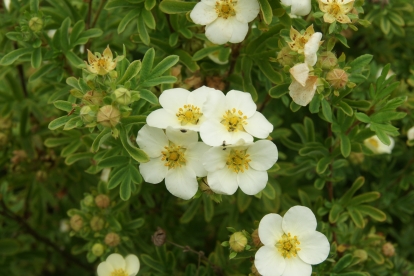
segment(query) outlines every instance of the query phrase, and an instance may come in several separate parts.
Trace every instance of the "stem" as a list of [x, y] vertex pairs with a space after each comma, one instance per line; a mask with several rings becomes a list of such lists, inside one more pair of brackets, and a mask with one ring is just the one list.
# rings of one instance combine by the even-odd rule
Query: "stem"
[[98, 19], [103, 8], [105, 3], [106, 3], [106, 0], [101, 0], [97, 12], [91, 26], [92, 29], [96, 24]]
[[[26, 80], [25, 82], [23, 66], [22, 64], [18, 64], [17, 67], [19, 78], [22, 88], [25, 99], [26, 98], [28, 97], [28, 93], [26, 85]], [[18, 46], [16, 42], [13, 45], [15, 49], [18, 49]]]

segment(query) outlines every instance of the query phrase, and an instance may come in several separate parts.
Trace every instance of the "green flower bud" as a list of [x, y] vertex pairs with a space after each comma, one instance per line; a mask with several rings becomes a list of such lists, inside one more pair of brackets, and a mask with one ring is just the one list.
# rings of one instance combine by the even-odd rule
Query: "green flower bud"
[[322, 53], [321, 53], [318, 59], [318, 63], [321, 68], [326, 70], [334, 68], [338, 63], [338, 61], [334, 53], [330, 52], [324, 52]]
[[110, 200], [108, 196], [103, 194], [101, 194], [95, 197], [95, 203], [99, 208], [103, 209], [107, 208], [110, 204]]
[[248, 241], [247, 240], [246, 236], [241, 232], [236, 232], [232, 234], [229, 241], [230, 247], [233, 251], [238, 252], [242, 252], [247, 244]]
[[88, 104], [97, 105], [99, 106], [103, 104], [103, 97], [104, 97], [103, 93], [97, 91], [91, 90], [92, 91], [88, 91], [83, 97], [84, 102], [85, 102]]
[[72, 229], [76, 232], [77, 232], [82, 229], [83, 225], [83, 218], [79, 215], [76, 214], [72, 216], [70, 220], [70, 225]]
[[353, 252], [353, 256], [357, 258], [362, 262], [366, 261], [368, 257], [368, 255], [366, 251], [361, 249], [358, 249]]
[[93, 111], [90, 106], [83, 106], [80, 111], [80, 116], [82, 120], [85, 124], [88, 124], [94, 122], [96, 119], [96, 112]]
[[105, 237], [105, 244], [111, 247], [114, 247], [120, 244], [120, 238], [118, 234], [111, 232], [112, 233], [108, 233]]
[[30, 29], [35, 32], [38, 32], [42, 30], [44, 25], [44, 22], [42, 18], [36, 17], [34, 17], [30, 19], [29, 24], [28, 24]]
[[90, 207], [93, 206], [94, 200], [93, 196], [89, 195], [87, 195], [83, 200], [83, 201], [85, 205], [86, 206]]
[[288, 66], [290, 67], [294, 65], [294, 59], [290, 53], [291, 51], [290, 47], [285, 47], [281, 49], [277, 56], [277, 59], [279, 63], [283, 66]]
[[97, 115], [97, 122], [101, 124], [102, 126], [111, 128], [115, 126], [119, 123], [121, 114], [119, 110], [111, 105], [106, 105], [102, 107], [101, 107]]
[[119, 76], [118, 75], [117, 71], [114, 70], [109, 72], [109, 76], [113, 79], [115, 79]]
[[122, 105], [129, 105], [131, 102], [131, 92], [128, 90], [124, 88], [119, 88], [114, 91], [115, 98], [118, 103]]
[[98, 257], [100, 257], [104, 252], [104, 246], [102, 244], [98, 243], [97, 243], [93, 245], [92, 250], [91, 250], [94, 255]]
[[346, 72], [344, 70], [340, 69], [333, 69], [326, 75], [326, 79], [331, 86], [336, 89], [339, 89], [344, 88], [348, 81], [348, 76]]
[[93, 231], [99, 231], [103, 229], [105, 222], [103, 219], [97, 216], [93, 216], [90, 222], [90, 226]]

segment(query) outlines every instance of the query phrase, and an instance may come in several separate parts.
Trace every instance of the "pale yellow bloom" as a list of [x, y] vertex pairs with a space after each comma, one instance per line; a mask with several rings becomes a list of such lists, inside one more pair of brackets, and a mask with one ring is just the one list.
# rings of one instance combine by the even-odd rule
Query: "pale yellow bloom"
[[346, 14], [350, 12], [353, 8], [354, 0], [318, 0], [320, 10], [325, 13], [324, 16], [324, 21], [328, 23], [332, 23], [335, 21], [337, 21], [341, 23], [351, 23], [350, 19]]
[[291, 42], [288, 42], [289, 47], [294, 51], [300, 53], [304, 53], [304, 49], [305, 45], [313, 34], [315, 33], [313, 26], [314, 25], [312, 25], [307, 28], [303, 34], [291, 27], [290, 32], [290, 36]]
[[117, 62], [116, 58], [114, 61], [112, 52], [109, 47], [108, 45], [107, 47], [103, 52], [102, 56], [99, 55], [99, 53], [96, 57], [90, 50], [86, 50], [88, 51], [88, 58], [89, 66], [87, 63], [87, 69], [92, 73], [101, 75], [105, 75], [111, 71], [115, 69]]

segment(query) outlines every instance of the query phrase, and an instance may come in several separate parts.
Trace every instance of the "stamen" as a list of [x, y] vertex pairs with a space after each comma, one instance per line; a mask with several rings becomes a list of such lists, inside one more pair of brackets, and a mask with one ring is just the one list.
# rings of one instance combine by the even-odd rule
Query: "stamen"
[[176, 146], [174, 143], [170, 142], [169, 146], [167, 146], [163, 147], [167, 150], [161, 152], [162, 154], [161, 160], [166, 162], [163, 164], [168, 167], [170, 168], [168, 169], [173, 169], [177, 167], [180, 167], [186, 164], [185, 153], [186, 149], [182, 148], [180, 147], [182, 146]]
[[244, 131], [244, 127], [243, 126], [247, 124], [247, 116], [243, 116], [243, 112], [234, 108], [231, 110], [227, 110], [223, 116], [223, 121], [222, 119], [221, 123], [226, 126], [227, 130], [230, 132], [235, 132], [239, 130]]
[[179, 108], [178, 113], [177, 111], [176, 115], [182, 126], [186, 125], [189, 123], [194, 124], [194, 125], [198, 124], [200, 117], [204, 114], [200, 112], [200, 108], [193, 105], [184, 105], [183, 108]]
[[300, 243], [297, 238], [297, 236], [292, 237], [290, 233], [286, 234], [283, 234], [282, 238], [277, 242], [276, 246], [283, 257], [286, 258], [296, 257], [297, 256], [297, 252], [301, 249], [297, 246], [301, 244]]
[[246, 150], [242, 150], [232, 149], [229, 154], [226, 163], [227, 167], [234, 172], [238, 173], [241, 172], [243, 173], [244, 171], [249, 169], [249, 165], [248, 165], [251, 160], [252, 159], [249, 159], [250, 154], [246, 154]]
[[128, 273], [123, 269], [115, 269], [115, 271], [114, 269], [110, 275], [113, 276], [128, 276]]
[[217, 0], [216, 2], [215, 9], [218, 16], [218, 17], [222, 17], [225, 19], [229, 18], [227, 17], [235, 16], [236, 13], [235, 12], [234, 5], [238, 2], [234, 0]]

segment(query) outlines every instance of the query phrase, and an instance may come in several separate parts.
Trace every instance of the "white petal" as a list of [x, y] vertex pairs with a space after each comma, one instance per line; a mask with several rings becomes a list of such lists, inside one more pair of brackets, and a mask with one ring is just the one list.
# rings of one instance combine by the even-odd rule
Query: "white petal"
[[198, 136], [197, 132], [189, 130], [185, 132], [183, 132], [177, 129], [174, 129], [170, 127], [169, 126], [166, 130], [166, 135], [168, 139], [176, 145], [181, 146], [187, 147], [191, 144], [196, 143], [198, 140]]
[[223, 144], [223, 141], [226, 141], [227, 144], [231, 137], [231, 136], [229, 132], [227, 130], [225, 126], [218, 121], [214, 120], [208, 120], [200, 126], [200, 136], [204, 143], [211, 146], [219, 146]]
[[303, 206], [294, 206], [289, 209], [286, 213], [283, 218], [282, 227], [285, 233], [291, 233], [292, 236], [298, 236], [299, 239], [301, 235], [302, 236], [308, 234], [306, 233], [314, 232], [317, 226], [317, 222], [315, 216], [311, 210], [307, 207]]
[[248, 23], [256, 18], [260, 10], [260, 6], [257, 0], [237, 0], [237, 3], [234, 8], [235, 8], [236, 16], [237, 20], [244, 23]]
[[140, 263], [138, 258], [137, 257], [137, 256], [130, 254], [125, 258], [126, 266], [125, 268], [127, 273], [128, 273], [128, 276], [135, 276], [138, 272], [140, 267]]
[[250, 134], [255, 137], [264, 139], [268, 137], [269, 135], [273, 130], [273, 125], [259, 112], [255, 112], [253, 116], [247, 119], [247, 123], [244, 127], [245, 130]]
[[320, 42], [322, 37], [322, 33], [318, 32], [315, 32], [310, 38], [304, 47], [305, 61], [309, 66], [313, 66], [316, 64], [317, 60], [317, 56], [316, 54], [319, 48]]
[[186, 166], [180, 168], [176, 168], [168, 170], [165, 180], [166, 187], [169, 192], [174, 195], [185, 200], [191, 199], [196, 193], [198, 189], [198, 185], [196, 177], [195, 172]]
[[149, 126], [159, 128], [165, 129], [169, 126], [176, 128], [182, 128], [181, 124], [180, 123], [177, 118], [176, 114], [169, 112], [165, 109], [161, 108], [150, 113], [147, 117], [146, 121]]
[[233, 30], [232, 26], [229, 20], [227, 20], [221, 17], [219, 17], [214, 21], [206, 26], [205, 29], [205, 34], [208, 39], [215, 44], [221, 45], [229, 41], [232, 36]]
[[215, 90], [210, 90], [209, 94], [205, 103], [203, 107], [203, 113], [206, 118], [211, 119], [216, 119], [221, 120], [226, 110], [225, 109], [225, 102], [226, 96], [219, 90], [217, 90], [213, 89]]
[[226, 144], [231, 145], [233, 145], [239, 143], [240, 140], [244, 140], [245, 143], [252, 143], [253, 141], [253, 137], [249, 133], [242, 131], [237, 131], [233, 132], [228, 132], [230, 136], [225, 140]]
[[254, 195], [258, 193], [264, 189], [267, 183], [268, 179], [268, 175], [266, 171], [257, 171], [251, 168], [249, 168], [243, 172], [239, 172], [237, 178], [240, 189], [246, 194], [249, 195]]
[[221, 147], [215, 147], [211, 148], [207, 151], [206, 152], [203, 157], [203, 165], [207, 171], [212, 172], [222, 169], [225, 167], [227, 158], [229, 153], [229, 149], [223, 150], [223, 148]]
[[214, 6], [215, 8], [216, 2], [218, 0], [202, 0], [200, 1], [207, 5], [212, 6]]
[[206, 5], [205, 3], [199, 1], [193, 9], [190, 14], [191, 19], [197, 24], [204, 25], [206, 25], [214, 21], [218, 16], [218, 15], [213, 6]]
[[243, 23], [236, 19], [236, 17], [230, 17], [232, 18], [228, 18], [230, 24], [233, 31], [232, 32], [231, 39], [230, 37], [229, 42], [234, 43], [238, 43], [242, 42], [245, 38], [247, 34], [249, 28], [248, 27], [248, 23]]
[[163, 130], [158, 128], [147, 126], [149, 125], [144, 125], [138, 132], [137, 136], [136, 141], [140, 148], [146, 152], [149, 156], [153, 158], [161, 156], [161, 151], [163, 151], [164, 147], [168, 145], [168, 140]]
[[125, 267], [126, 263], [124, 258], [119, 254], [115, 253], [113, 253], [107, 257], [106, 262], [110, 264], [113, 268], [114, 269], [125, 269]]
[[292, 1], [291, 13], [295, 15], [304, 16], [309, 14], [311, 10], [311, 0], [296, 0]]
[[231, 195], [235, 193], [238, 187], [237, 180], [237, 173], [235, 173], [226, 167], [223, 168], [223, 169], [208, 173], [207, 178], [208, 184], [212, 190], [216, 193], [222, 194]]
[[187, 103], [195, 106], [198, 107], [203, 111], [203, 107], [211, 91], [215, 90], [215, 89], [204, 86], [201, 87], [191, 92], [189, 96], [188, 95]]
[[414, 140], [414, 127], [411, 127], [407, 132], [407, 139], [410, 140]]
[[246, 153], [250, 155], [250, 160], [249, 164], [253, 169], [261, 171], [265, 171], [269, 169], [274, 165], [278, 158], [278, 151], [276, 145], [272, 142], [268, 140], [259, 140], [252, 145], [248, 148]]
[[186, 103], [187, 105], [187, 99], [190, 93], [189, 91], [181, 88], [172, 88], [174, 89], [170, 89], [163, 91], [159, 98], [159, 101], [162, 107], [166, 109], [169, 113], [175, 114], [177, 113], [179, 108], [182, 108]]
[[260, 221], [258, 231], [260, 240], [264, 245], [271, 246], [275, 246], [275, 245], [280, 239], [283, 235], [284, 233], [282, 227], [282, 220], [283, 220], [281, 216], [277, 214], [272, 213], [264, 216]]
[[98, 276], [111, 276], [111, 274], [114, 269], [111, 264], [110, 264], [106, 262], [102, 262], [98, 265], [97, 270], [97, 272]]
[[[282, 274], [285, 269], [286, 264], [285, 260], [275, 246], [262, 246], [256, 253], [254, 262], [257, 269], [260, 274], [264, 276], [278, 276], [282, 275]], [[297, 276], [302, 276], [304, 275], [298, 274]]]
[[287, 258], [285, 259], [286, 265], [285, 269], [282, 275], [283, 276], [311, 276], [312, 272], [312, 268], [310, 264], [308, 264], [303, 261], [298, 257], [295, 257], [291, 258]]
[[248, 118], [254, 115], [256, 111], [257, 107], [252, 98], [250, 93], [240, 91], [236, 90], [230, 90], [226, 95], [225, 104], [226, 102], [226, 110], [230, 110], [234, 108], [243, 112], [243, 116], [247, 116]]
[[307, 64], [305, 63], [299, 63], [301, 64], [297, 64], [290, 69], [289, 71], [294, 79], [304, 87], [309, 76], [309, 68]]
[[165, 177], [167, 173], [168, 169], [168, 167], [164, 165], [166, 161], [162, 161], [160, 156], [157, 158], [151, 158], [149, 162], [140, 164], [139, 167], [140, 172], [144, 179], [146, 183], [156, 184], [161, 182]]
[[292, 0], [281, 0], [281, 3], [286, 6], [291, 6], [292, 4]]
[[390, 154], [395, 144], [395, 142], [393, 138], [389, 137], [391, 142], [392, 143], [388, 146], [386, 145], [380, 140], [379, 139], [377, 135], [375, 135], [371, 137], [364, 140], [364, 145], [370, 149], [374, 154], [379, 154], [386, 153]]
[[315, 76], [309, 76], [309, 77], [306, 82], [306, 86], [303, 86], [295, 80], [291, 80], [293, 81], [289, 87], [289, 94], [294, 102], [299, 105], [304, 106], [305, 106], [310, 103], [310, 102], [313, 98], [317, 87], [316, 83], [318, 78]]
[[185, 153], [186, 165], [192, 169], [195, 173], [197, 177], [203, 177], [207, 175], [207, 172], [203, 165], [203, 158], [205, 155], [205, 153], [211, 148], [202, 142], [198, 142], [190, 145]]
[[319, 232], [315, 231], [303, 236], [300, 236], [299, 240], [300, 242], [298, 254], [301, 259], [305, 262], [312, 265], [318, 264], [324, 261], [328, 257], [330, 250], [330, 245], [328, 240], [325, 235]]

